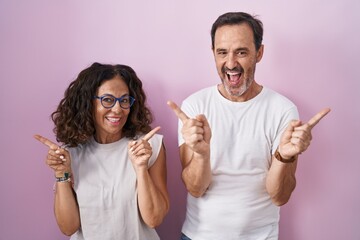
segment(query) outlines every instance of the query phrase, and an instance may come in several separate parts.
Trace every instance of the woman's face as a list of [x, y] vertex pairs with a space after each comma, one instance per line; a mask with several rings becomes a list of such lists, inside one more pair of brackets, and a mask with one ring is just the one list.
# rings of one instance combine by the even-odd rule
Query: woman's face
[[[95, 136], [96, 141], [103, 144], [107, 143], [111, 143], [117, 141], [122, 138], [122, 130], [127, 120], [128, 116], [130, 112], [130, 108], [124, 110], [120, 105], [119, 101], [116, 101], [114, 106], [110, 108], [105, 108], [101, 103], [101, 99], [94, 99], [94, 122], [96, 131]], [[110, 94], [117, 98], [119, 98], [125, 95], [129, 95], [129, 91], [128, 87], [124, 81], [118, 76], [117, 76], [112, 79], [104, 81], [97, 90], [96, 96], [100, 97], [106, 94]]]

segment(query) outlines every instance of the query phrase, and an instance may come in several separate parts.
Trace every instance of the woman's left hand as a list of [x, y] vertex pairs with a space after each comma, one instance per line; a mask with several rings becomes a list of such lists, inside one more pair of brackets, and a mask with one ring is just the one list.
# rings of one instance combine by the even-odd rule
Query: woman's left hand
[[152, 154], [152, 148], [149, 143], [148, 140], [155, 135], [156, 132], [160, 130], [160, 127], [156, 127], [148, 133], [142, 138], [135, 141], [131, 141], [128, 145], [128, 149], [129, 157], [132, 162], [133, 166], [135, 170], [136, 171], [143, 168], [146, 169], [148, 168], [148, 162]]

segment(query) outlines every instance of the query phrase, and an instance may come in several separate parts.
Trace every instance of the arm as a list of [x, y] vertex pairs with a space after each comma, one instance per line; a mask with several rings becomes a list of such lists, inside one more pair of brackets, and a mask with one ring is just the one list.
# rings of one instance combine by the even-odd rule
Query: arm
[[137, 179], [138, 205], [141, 216], [143, 220], [149, 227], [153, 228], [161, 224], [169, 209], [169, 199], [166, 184], [166, 159], [164, 145], [161, 145], [157, 158], [154, 164], [148, 169], [148, 164], [149, 160], [152, 155], [152, 148], [148, 141], [161, 127], [157, 127], [152, 130], [141, 139], [130, 142], [128, 146], [129, 156], [135, 171]]
[[72, 188], [72, 182], [57, 182], [56, 185], [54, 205], [54, 210], [57, 223], [60, 229], [65, 235], [69, 236], [75, 233], [79, 229], [80, 225], [80, 217], [79, 210], [75, 194]]
[[287, 203], [296, 185], [296, 180], [295, 175], [297, 164], [297, 160], [291, 163], [283, 163], [276, 159], [273, 154], [272, 158], [272, 162], [266, 179], [266, 188], [272, 200], [275, 205], [279, 206], [283, 205]]
[[164, 147], [162, 146], [159, 153], [158, 157], [153, 166], [148, 169], [146, 168], [139, 168], [136, 172], [137, 178], [138, 200], [138, 204], [141, 216], [144, 221], [149, 227], [153, 228], [161, 224], [169, 209], [169, 200], [167, 188], [166, 183], [166, 159]]
[[189, 193], [195, 197], [201, 197], [206, 191], [210, 184], [212, 179], [210, 159], [210, 151], [211, 129], [209, 123], [204, 115], [199, 115], [191, 119], [172, 101], [168, 101], [168, 105], [174, 112], [182, 123], [181, 133], [184, 140], [184, 142], [180, 147], [180, 158], [182, 165], [182, 179]]
[[[56, 182], [55, 190], [54, 207], [55, 217], [58, 225], [63, 234], [69, 236], [75, 233], [79, 229], [80, 225], [80, 217], [78, 205], [75, 195], [75, 193], [72, 187], [72, 182], [65, 181], [67, 182]], [[71, 173], [71, 160], [69, 152], [65, 149], [59, 148], [52, 154], [52, 158], [58, 158], [63, 155], [63, 157], [60, 162], [56, 164], [58, 166], [51, 165], [54, 169], [56, 177], [63, 177], [65, 172]], [[52, 160], [50, 156], [48, 156], [48, 161]]]
[[[80, 226], [80, 216], [77, 201], [72, 186], [72, 182], [56, 182], [55, 188], [54, 209], [56, 220], [59, 227], [62, 232], [66, 235], [70, 236], [78, 230]], [[69, 152], [65, 149], [61, 148], [57, 145], [49, 140], [39, 135], [35, 135], [36, 139], [49, 147], [46, 163], [51, 169], [53, 169], [56, 177], [63, 177], [65, 172], [71, 173], [71, 160]]]
[[274, 204], [278, 205], [278, 206], [286, 204], [289, 200], [292, 193], [296, 185], [296, 181], [295, 174], [297, 165], [298, 155], [307, 150], [312, 139], [311, 129], [331, 110], [327, 108], [322, 110], [312, 118], [311, 118], [309, 122], [304, 124], [300, 121], [296, 120], [291, 121], [281, 136], [278, 151], [281, 157], [285, 160], [295, 158], [295, 161], [290, 163], [285, 163], [280, 161], [273, 156], [271, 166], [268, 173], [266, 181], [266, 188]]
[[203, 155], [197, 153], [192, 151], [185, 143], [180, 146], [180, 158], [182, 165], [182, 179], [185, 185], [187, 190], [192, 196], [197, 197], [201, 197], [205, 193], [211, 182], [212, 177], [211, 173], [210, 156], [210, 151]]

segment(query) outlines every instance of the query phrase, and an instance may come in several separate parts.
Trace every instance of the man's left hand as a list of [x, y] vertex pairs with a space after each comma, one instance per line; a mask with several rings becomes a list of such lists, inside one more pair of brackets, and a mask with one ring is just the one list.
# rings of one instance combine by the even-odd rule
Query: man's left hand
[[281, 138], [278, 150], [283, 159], [290, 159], [295, 156], [302, 153], [302, 152], [306, 151], [310, 144], [312, 137], [311, 131], [319, 122], [322, 118], [330, 112], [330, 108], [325, 108], [318, 113], [313, 117], [306, 123], [304, 124], [299, 120], [294, 120], [290, 122], [288, 126], [285, 130], [281, 137]]

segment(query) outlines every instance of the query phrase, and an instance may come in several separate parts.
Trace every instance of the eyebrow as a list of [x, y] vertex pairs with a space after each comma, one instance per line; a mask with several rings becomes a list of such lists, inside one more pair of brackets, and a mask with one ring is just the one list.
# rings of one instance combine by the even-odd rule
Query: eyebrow
[[245, 51], [249, 51], [249, 48], [245, 47], [239, 47], [241, 48], [237, 48], [236, 51], [245, 50]]
[[[107, 93], [105, 93], [100, 96], [102, 96], [109, 95], [107, 96], [112, 96], [116, 98], [113, 94]], [[120, 98], [126, 96], [130, 96], [130, 93], [126, 93], [124, 94], [119, 97]]]
[[226, 49], [222, 48], [218, 48], [214, 50], [216, 50], [216, 52], [224, 51], [228, 51]]
[[[236, 48], [235, 51], [235, 52], [238, 51], [249, 51], [249, 48], [245, 47], [238, 47], [240, 48]], [[224, 48], [219, 48], [215, 50], [217, 51], [216, 52], [226, 51], [227, 53], [228, 50]]]

